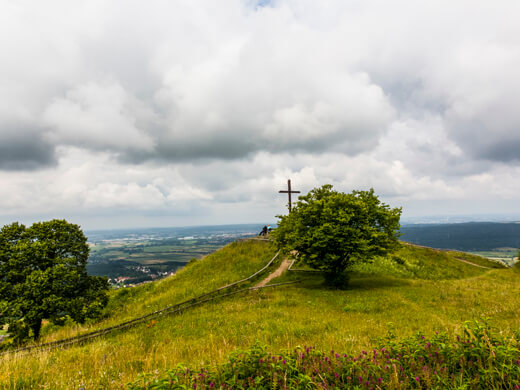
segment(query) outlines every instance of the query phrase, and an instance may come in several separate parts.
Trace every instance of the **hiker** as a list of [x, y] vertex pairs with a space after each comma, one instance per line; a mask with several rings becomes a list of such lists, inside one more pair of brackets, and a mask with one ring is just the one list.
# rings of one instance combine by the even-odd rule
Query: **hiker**
[[268, 230], [267, 226], [265, 224], [264, 227], [263, 226], [261, 233], [260, 231], [259, 236], [265, 236], [267, 234]]
[[272, 229], [271, 225], [269, 223], [267, 226], [267, 232], [268, 234], [271, 233]]

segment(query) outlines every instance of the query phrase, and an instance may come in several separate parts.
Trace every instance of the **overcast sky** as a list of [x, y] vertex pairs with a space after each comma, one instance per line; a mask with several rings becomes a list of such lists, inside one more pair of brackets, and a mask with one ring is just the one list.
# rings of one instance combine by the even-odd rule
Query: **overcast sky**
[[278, 192], [290, 177], [294, 188], [304, 192], [328, 182], [343, 192], [372, 187], [391, 206], [402, 206], [404, 218], [431, 215], [486, 214], [520, 215], [520, 1], [446, 0], [425, 1], [407, 0], [261, 0], [170, 0], [158, 1], [0, 0], [0, 224], [63, 217], [88, 229], [99, 228], [273, 222], [288, 200]]

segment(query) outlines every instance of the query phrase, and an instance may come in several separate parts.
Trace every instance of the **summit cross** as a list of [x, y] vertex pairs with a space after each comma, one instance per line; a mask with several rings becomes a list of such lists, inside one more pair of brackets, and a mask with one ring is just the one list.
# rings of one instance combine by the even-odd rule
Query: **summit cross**
[[287, 193], [288, 195], [288, 203], [289, 213], [290, 213], [292, 209], [292, 205], [291, 194], [296, 193], [300, 193], [300, 191], [292, 191], [291, 188], [291, 181], [289, 178], [288, 183], [288, 190], [280, 190], [279, 193]]

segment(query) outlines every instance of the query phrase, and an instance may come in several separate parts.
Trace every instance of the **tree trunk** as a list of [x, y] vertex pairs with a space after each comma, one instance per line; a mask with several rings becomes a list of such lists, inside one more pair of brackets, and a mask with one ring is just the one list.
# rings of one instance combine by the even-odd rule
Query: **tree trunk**
[[39, 338], [42, 324], [42, 319], [35, 319], [31, 321], [29, 325], [31, 329], [33, 332], [33, 336], [36, 341]]

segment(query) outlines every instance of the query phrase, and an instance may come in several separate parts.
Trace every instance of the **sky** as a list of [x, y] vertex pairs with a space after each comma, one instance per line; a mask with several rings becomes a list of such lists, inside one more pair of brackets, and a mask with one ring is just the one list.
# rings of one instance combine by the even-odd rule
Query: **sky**
[[27, 223], [61, 217], [89, 229], [269, 222], [286, 211], [287, 198], [279, 193], [291, 178], [293, 188], [305, 192], [327, 183], [344, 192], [373, 188], [384, 202], [403, 209], [403, 219], [442, 215], [496, 215], [520, 217], [520, 1], [460, 0], [456, 1], [376, 0], [156, 0], [144, 1], [122, 0], [0, 0], [0, 225], [18, 221]]

